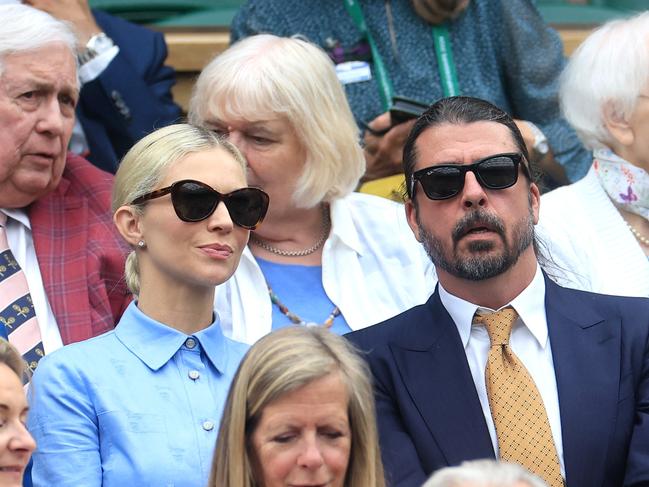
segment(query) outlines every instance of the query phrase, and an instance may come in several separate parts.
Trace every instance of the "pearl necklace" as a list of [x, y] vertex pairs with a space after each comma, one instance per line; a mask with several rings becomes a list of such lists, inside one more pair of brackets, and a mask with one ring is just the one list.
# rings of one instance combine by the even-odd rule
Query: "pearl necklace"
[[646, 238], [639, 233], [636, 228], [635, 228], [625, 221], [626, 224], [629, 229], [636, 239], [642, 244], [646, 246], [649, 246], [649, 239]]
[[256, 245], [274, 254], [286, 257], [300, 257], [312, 254], [318, 250], [323, 246], [329, 235], [331, 227], [331, 221], [327, 205], [323, 204], [322, 207], [322, 234], [318, 241], [312, 246], [303, 250], [297, 250], [291, 251], [280, 249], [271, 245], [266, 241], [262, 240], [253, 233], [250, 234], [250, 241]]

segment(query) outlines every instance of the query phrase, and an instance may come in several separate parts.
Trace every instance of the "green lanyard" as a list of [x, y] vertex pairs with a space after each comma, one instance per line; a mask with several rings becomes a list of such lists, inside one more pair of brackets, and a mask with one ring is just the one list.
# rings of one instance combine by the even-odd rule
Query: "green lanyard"
[[363, 13], [359, 3], [355, 0], [344, 0], [348, 12], [359, 31], [367, 37], [371, 51], [375, 69], [375, 74], [379, 85], [381, 101], [384, 111], [388, 110], [392, 104], [393, 90], [392, 84], [387, 71], [373, 37], [367, 27]]
[[449, 29], [444, 25], [432, 27], [432, 34], [436, 53], [438, 61], [438, 68], [443, 91], [445, 97], [460, 95], [459, 85], [457, 79], [457, 75], [453, 58], [452, 47], [450, 40]]
[[[379, 86], [381, 102], [385, 112], [389, 109], [394, 92], [388, 73], [375, 41], [368, 28], [360, 5], [357, 0], [344, 0], [345, 6], [354, 23], [360, 32], [366, 36], [372, 53], [377, 81]], [[460, 94], [459, 86], [453, 57], [449, 31], [446, 25], [432, 27], [432, 33], [438, 64], [438, 68], [444, 96], [455, 96]]]

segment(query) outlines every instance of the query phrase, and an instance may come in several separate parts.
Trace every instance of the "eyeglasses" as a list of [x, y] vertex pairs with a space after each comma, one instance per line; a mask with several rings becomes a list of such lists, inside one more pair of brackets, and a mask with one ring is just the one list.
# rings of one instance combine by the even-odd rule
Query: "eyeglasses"
[[[440, 200], [452, 198], [461, 192], [464, 186], [466, 173], [470, 171], [474, 173], [479, 183], [485, 188], [493, 190], [505, 189], [514, 185], [518, 178], [518, 167], [524, 159], [521, 153], [506, 153], [491, 156], [469, 165], [453, 164], [440, 164], [416, 171], [412, 174], [410, 184], [410, 193], [414, 199], [416, 182], [419, 181], [427, 197], [432, 200]], [[526, 165], [522, 164], [526, 176], [530, 179], [530, 174]]]
[[266, 214], [269, 203], [269, 195], [258, 188], [251, 187], [241, 188], [226, 194], [222, 194], [202, 182], [191, 180], [180, 180], [170, 186], [148, 193], [135, 199], [131, 204], [137, 205], [149, 200], [163, 196], [170, 193], [173, 207], [179, 219], [186, 222], [196, 222], [204, 220], [211, 216], [221, 201], [225, 204], [232, 220], [236, 224], [246, 229], [253, 230], [261, 223]]

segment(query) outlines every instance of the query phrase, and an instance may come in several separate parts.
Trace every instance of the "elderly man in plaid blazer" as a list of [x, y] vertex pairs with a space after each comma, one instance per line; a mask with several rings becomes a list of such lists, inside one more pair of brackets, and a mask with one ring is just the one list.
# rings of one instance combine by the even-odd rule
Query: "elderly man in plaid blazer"
[[[62, 345], [91, 337], [111, 329], [130, 300], [122, 276], [126, 248], [113, 228], [110, 207], [111, 176], [99, 170], [80, 157], [67, 154], [79, 93], [76, 63], [76, 39], [67, 26], [44, 12], [18, 4], [0, 6], [0, 116], [0, 235], [25, 276], [42, 343], [39, 353], [49, 353]], [[2, 316], [0, 326], [10, 323], [12, 317]], [[16, 329], [8, 324], [9, 338]], [[4, 284], [0, 276], [0, 294]]]

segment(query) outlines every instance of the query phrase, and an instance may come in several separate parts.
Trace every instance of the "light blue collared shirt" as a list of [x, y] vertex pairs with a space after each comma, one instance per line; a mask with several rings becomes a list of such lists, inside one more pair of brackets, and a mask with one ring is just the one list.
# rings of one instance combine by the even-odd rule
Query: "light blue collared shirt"
[[30, 395], [31, 408], [28, 426], [37, 443], [32, 474], [34, 486], [82, 487], [105, 486], [196, 487], [206, 485], [220, 421], [229, 386], [247, 346], [223, 337], [218, 319], [207, 328], [189, 336], [145, 316], [133, 302], [126, 310], [116, 329], [98, 337], [65, 347], [43, 358], [32, 380]]

